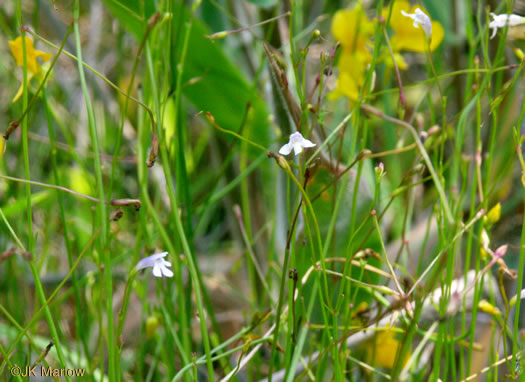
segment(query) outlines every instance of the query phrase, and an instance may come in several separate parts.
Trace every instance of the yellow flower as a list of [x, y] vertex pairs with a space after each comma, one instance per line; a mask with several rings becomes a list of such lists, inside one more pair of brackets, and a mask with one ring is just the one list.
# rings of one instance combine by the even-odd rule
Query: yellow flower
[[[365, 345], [365, 349], [367, 356], [368, 363], [372, 364], [379, 367], [392, 368], [396, 360], [397, 354], [401, 347], [400, 343], [395, 337], [395, 331], [391, 329], [387, 329], [380, 332], [371, 340]], [[408, 362], [409, 354], [407, 354], [403, 362], [403, 366]]]
[[[37, 61], [37, 57], [39, 57], [44, 61], [48, 61], [52, 58], [52, 54], [37, 50], [34, 49], [33, 41], [29, 37], [25, 37], [26, 57], [27, 67], [28, 71], [34, 75], [38, 73], [39, 69], [39, 65]], [[17, 65], [23, 67], [24, 63], [23, 54], [22, 37], [20, 36], [13, 41], [9, 41], [9, 45], [12, 53], [16, 61]]]
[[[416, 28], [411, 19], [403, 14], [416, 14], [416, 9], [422, 9], [419, 5], [410, 6], [409, 2], [404, 0], [396, 0], [392, 7], [392, 13], [390, 19], [389, 25], [393, 30], [395, 34], [391, 37], [391, 44], [394, 52], [398, 52], [404, 50], [418, 52], [425, 52], [427, 44], [427, 38], [425, 34], [424, 28], [420, 27]], [[430, 51], [434, 51], [442, 42], [444, 35], [444, 30], [440, 22], [432, 21], [431, 26], [432, 34], [430, 44]], [[382, 16], [387, 20], [389, 15], [390, 7], [387, 7], [382, 10]], [[422, 10], [426, 15], [427, 13], [423, 8]]]
[[351, 9], [337, 11], [333, 18], [332, 27], [332, 32], [335, 38], [340, 42], [343, 49], [338, 63], [339, 73], [336, 90], [330, 94], [330, 98], [337, 98], [341, 96], [346, 96], [352, 100], [357, 100], [361, 88], [364, 82], [366, 69], [371, 60], [371, 56], [367, 48], [368, 41], [374, 30], [374, 23], [369, 20], [361, 4], [357, 3], [355, 7]]
[[346, 10], [337, 11], [333, 18], [332, 27], [332, 33], [336, 39], [340, 42], [344, 50], [351, 52], [359, 50], [366, 50], [366, 45], [369, 37], [372, 35], [374, 27], [374, 23], [369, 20], [364, 11], [362, 6], [359, 2], [354, 8]]
[[343, 51], [339, 59], [338, 67], [340, 72], [337, 82], [337, 89], [329, 96], [332, 98], [337, 98], [341, 96], [345, 96], [354, 101], [358, 99], [360, 89], [364, 82], [365, 78], [366, 68], [370, 61], [370, 55], [366, 50], [358, 52], [354, 52], [354, 53]]
[[[44, 61], [49, 61], [53, 54], [34, 49], [33, 41], [29, 37], [25, 37], [26, 61], [28, 73], [27, 78], [28, 83], [33, 77], [39, 73], [40, 66], [36, 58], [40, 57]], [[15, 60], [18, 66], [24, 67], [23, 46], [22, 37], [20, 36], [14, 40], [9, 42], [10, 49]], [[23, 93], [23, 82], [12, 101], [15, 102], [20, 98]]]

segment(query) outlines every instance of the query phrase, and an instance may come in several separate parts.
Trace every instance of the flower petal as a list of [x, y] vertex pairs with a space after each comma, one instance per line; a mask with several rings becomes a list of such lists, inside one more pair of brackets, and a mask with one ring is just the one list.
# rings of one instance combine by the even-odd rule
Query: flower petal
[[332, 33], [345, 49], [352, 51], [366, 49], [366, 43], [369, 36], [374, 32], [374, 23], [369, 20], [361, 4], [357, 2], [357, 5], [351, 9], [337, 11], [333, 17], [332, 28]]
[[162, 274], [166, 277], [172, 277], [174, 275], [172, 271], [165, 266], [165, 264], [159, 268], [161, 268], [161, 270]]
[[438, 22], [437, 21], [433, 21], [431, 25], [432, 25], [432, 38], [430, 44], [430, 50], [433, 51], [440, 45], [444, 38], [444, 29], [442, 25]]
[[279, 154], [284, 155], [289, 155], [292, 150], [292, 146], [288, 143], [284, 145], [283, 145], [279, 151]]
[[503, 14], [497, 15], [491, 12], [490, 15], [493, 19], [488, 26], [492, 31], [490, 38], [491, 40], [496, 34], [498, 29], [506, 27], [507, 25], [510, 27], [520, 25], [525, 23], [525, 17], [519, 15], [513, 14]]
[[145, 258], [143, 259], [142, 259], [136, 264], [135, 269], [138, 271], [148, 267], [152, 267], [153, 265], [149, 258]]
[[307, 148], [316, 146], [316, 144], [315, 144], [309, 140], [307, 139], [303, 139], [302, 143], [302, 147]]
[[153, 266], [153, 270], [152, 272], [155, 277], [162, 277], [162, 265], [158, 264], [156, 264]]
[[153, 261], [163, 258], [167, 256], [168, 252], [162, 252], [160, 253], [154, 254], [147, 257]]
[[14, 103], [18, 101], [22, 95], [23, 93], [24, 88], [23, 86], [23, 82], [22, 82], [16, 94], [12, 100], [12, 103]]
[[299, 143], [297, 143], [293, 145], [294, 154], [296, 155], [300, 154], [303, 150], [303, 146]]
[[141, 259], [137, 264], [135, 268], [137, 271], [148, 267], [154, 267], [156, 263], [157, 260], [165, 257], [168, 253], [169, 252], [161, 252], [163, 253], [154, 254], [145, 258]]
[[410, 5], [408, 1], [404, 0], [396, 0], [392, 6], [391, 15], [390, 12], [390, 6], [385, 7], [382, 11], [382, 17], [387, 21], [390, 14], [390, 20], [389, 25], [397, 34], [398, 29], [402, 29], [406, 28], [406, 18], [410, 13]]
[[347, 72], [341, 72], [337, 81], [337, 87], [332, 97], [344, 96], [348, 97], [352, 101], [357, 101], [359, 94], [359, 90], [360, 86], [351, 74]]
[[[23, 80], [17, 92], [12, 101], [12, 103], [14, 103], [18, 101], [23, 94], [24, 87], [23, 84]], [[28, 72], [26, 82], [27, 80], [28, 87], [30, 82], [33, 77], [33, 74], [30, 72]]]
[[428, 15], [419, 8], [415, 8], [415, 13], [412, 17], [414, 21], [413, 26], [416, 28], [422, 27], [427, 37], [430, 38], [432, 37], [432, 26], [431, 21]]
[[[36, 60], [36, 56], [33, 42], [27, 35], [24, 39], [25, 43], [26, 61], [28, 71], [34, 74], [38, 74], [38, 64]], [[18, 36], [15, 40], [9, 41], [9, 45], [12, 53], [18, 66], [24, 67], [24, 51], [22, 37]]]
[[[418, 5], [411, 7], [407, 0], [397, 0], [392, 7], [392, 11], [389, 25], [395, 32], [391, 39], [391, 43], [394, 53], [404, 50], [422, 53], [426, 51], [428, 42], [426, 33], [431, 35], [430, 46], [430, 51], [434, 51], [439, 46], [443, 40], [444, 34], [444, 30], [440, 23], [436, 21], [429, 22], [428, 13]], [[390, 7], [385, 7], [382, 12], [383, 17], [387, 19], [390, 12]], [[419, 24], [418, 26], [412, 24], [407, 21], [406, 17], [409, 17]], [[420, 24], [424, 28], [419, 28]]]
[[[386, 330], [379, 331], [373, 340], [368, 341], [365, 345], [365, 349], [368, 361], [375, 366], [388, 368], [392, 368], [394, 365], [398, 356], [398, 352], [401, 348], [401, 344], [395, 336], [395, 331], [390, 328], [385, 328]], [[400, 364], [405, 365], [410, 357], [408, 353]]]
[[42, 60], [46, 62], [50, 60], [53, 56], [51, 53], [45, 52], [39, 50], [35, 50], [35, 55], [36, 57], [40, 57]]

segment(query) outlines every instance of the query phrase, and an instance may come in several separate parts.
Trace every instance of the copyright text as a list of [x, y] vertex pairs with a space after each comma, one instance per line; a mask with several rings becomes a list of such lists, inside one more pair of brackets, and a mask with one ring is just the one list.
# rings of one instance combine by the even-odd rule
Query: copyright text
[[64, 376], [73, 377], [79, 377], [84, 376], [85, 369], [64, 368], [55, 368], [51, 366], [46, 367], [38, 365], [34, 366], [25, 366], [21, 367], [17, 365], [15, 365], [9, 369], [12, 376], [19, 376], [23, 377], [32, 376], [43, 376], [60, 377]]

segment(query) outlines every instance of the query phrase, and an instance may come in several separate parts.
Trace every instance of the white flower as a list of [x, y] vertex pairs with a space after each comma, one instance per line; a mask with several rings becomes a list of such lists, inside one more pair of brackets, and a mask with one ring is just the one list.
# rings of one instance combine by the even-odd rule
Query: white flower
[[156, 254], [147, 257], [143, 259], [138, 262], [135, 268], [138, 271], [145, 268], [149, 267], [153, 268], [152, 272], [155, 277], [173, 277], [173, 272], [167, 267], [171, 267], [171, 263], [163, 258], [167, 256], [168, 252], [164, 252]]
[[503, 14], [497, 15], [491, 12], [490, 15], [493, 19], [489, 24], [489, 28], [492, 29], [492, 34], [490, 38], [491, 40], [496, 34], [498, 28], [503, 28], [507, 25], [510, 26], [514, 26], [519, 25], [525, 23], [525, 17], [513, 14]]
[[418, 29], [420, 25], [421, 25], [425, 33], [428, 38], [431, 38], [432, 32], [432, 24], [430, 19], [429, 16], [424, 13], [420, 8], [416, 8], [414, 14], [410, 14], [402, 10], [401, 12], [404, 16], [409, 17], [414, 20], [413, 26]]
[[307, 148], [317, 146], [313, 142], [303, 137], [300, 132], [296, 132], [290, 135], [289, 143], [283, 145], [279, 151], [279, 153], [283, 155], [287, 155], [291, 153], [292, 149], [294, 150], [295, 156], [302, 152], [303, 148]]

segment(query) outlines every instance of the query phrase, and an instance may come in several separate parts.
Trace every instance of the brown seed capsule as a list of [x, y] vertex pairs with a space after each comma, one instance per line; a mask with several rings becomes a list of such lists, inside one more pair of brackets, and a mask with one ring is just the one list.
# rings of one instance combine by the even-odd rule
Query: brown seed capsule
[[147, 167], [150, 168], [153, 166], [156, 161], [158, 155], [159, 145], [158, 140], [156, 135], [155, 134], [152, 136], [152, 140], [150, 149], [147, 162], [146, 163]]
[[123, 210], [120, 208], [117, 209], [111, 212], [110, 216], [110, 220], [115, 222], [121, 219], [123, 215]]

